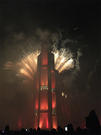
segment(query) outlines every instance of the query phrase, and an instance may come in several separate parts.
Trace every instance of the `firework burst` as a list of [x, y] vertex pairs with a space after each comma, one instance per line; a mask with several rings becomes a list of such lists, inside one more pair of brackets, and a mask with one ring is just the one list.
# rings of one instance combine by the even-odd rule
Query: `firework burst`
[[[12, 70], [16, 71], [16, 76], [22, 77], [23, 78], [27, 80], [33, 80], [34, 78], [34, 74], [36, 73], [37, 67], [37, 60], [38, 56], [40, 53], [41, 52], [37, 50], [37, 51], [32, 52], [25, 55], [18, 61], [15, 63], [14, 63], [10, 61], [9, 61], [4, 65], [4, 69], [7, 70]], [[59, 50], [55, 47], [54, 47], [52, 51], [53, 55], [54, 53], [55, 69], [58, 70], [59, 73], [63, 72], [64, 70], [68, 70], [74, 67], [74, 62], [72, 58], [72, 54], [69, 50], [63, 49], [63, 48]]]
[[74, 67], [74, 62], [72, 58], [73, 57], [71, 52], [69, 51], [71, 50], [67, 50], [63, 48], [59, 50], [58, 49], [57, 50], [55, 46], [53, 49], [54, 58], [55, 62], [55, 69], [59, 71], [59, 73], [63, 72], [64, 70], [68, 70]]
[[17, 65], [19, 67], [19, 71], [18, 75], [27, 77], [28, 78], [32, 80], [33, 80], [34, 76], [35, 71], [36, 73], [37, 67], [37, 58], [39, 54], [39, 52], [37, 51], [33, 53], [31, 53], [27, 55], [18, 62]]
[[23, 80], [33, 80], [34, 79], [34, 75], [37, 69], [37, 58], [40, 52], [38, 51], [34, 51], [36, 52], [25, 54], [19, 61], [15, 62], [10, 61], [6, 62], [6, 64], [4, 66], [4, 70], [8, 70], [16, 72], [16, 76], [23, 78], [25, 79]]

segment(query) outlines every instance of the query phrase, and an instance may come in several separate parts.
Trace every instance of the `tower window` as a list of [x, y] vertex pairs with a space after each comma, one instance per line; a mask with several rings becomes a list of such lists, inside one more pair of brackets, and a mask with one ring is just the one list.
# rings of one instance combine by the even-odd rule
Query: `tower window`
[[48, 90], [48, 86], [40, 86], [40, 90], [42, 91], [43, 90]]

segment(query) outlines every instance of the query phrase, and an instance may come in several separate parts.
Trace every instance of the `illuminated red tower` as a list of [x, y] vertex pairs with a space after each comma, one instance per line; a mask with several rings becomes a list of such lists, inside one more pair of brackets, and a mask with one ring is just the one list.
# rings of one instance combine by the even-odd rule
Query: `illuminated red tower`
[[57, 124], [56, 107], [56, 82], [55, 78], [56, 74], [54, 67], [54, 56], [51, 52], [47, 46], [43, 45], [41, 50], [41, 54], [38, 57], [38, 64], [36, 78], [36, 84], [35, 99], [34, 116], [34, 128], [41, 127], [39, 128], [46, 129], [57, 128]]

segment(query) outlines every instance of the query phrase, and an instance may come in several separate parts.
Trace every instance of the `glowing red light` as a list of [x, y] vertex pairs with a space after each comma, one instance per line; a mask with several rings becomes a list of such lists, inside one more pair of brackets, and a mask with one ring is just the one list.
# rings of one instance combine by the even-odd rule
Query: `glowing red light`
[[52, 92], [52, 109], [56, 108], [56, 96], [55, 92]]
[[48, 129], [48, 120], [47, 118], [46, 126]]
[[38, 99], [36, 99], [35, 109], [38, 110]]
[[48, 113], [44, 112], [46, 113], [40, 113], [40, 120], [39, 127], [45, 129], [49, 128], [48, 127]]
[[41, 61], [42, 65], [47, 65], [48, 63], [48, 55], [47, 51], [43, 51], [42, 54], [42, 55], [41, 59], [42, 57]]
[[53, 125], [52, 123], [52, 125], [54, 129], [57, 129], [57, 121], [56, 116], [52, 116]]
[[41, 75], [41, 86], [47, 86], [48, 84], [48, 69], [43, 67], [42, 66]]
[[42, 92], [44, 91], [42, 91], [40, 97], [40, 110], [48, 110], [48, 95], [47, 91]]
[[40, 122], [39, 127], [42, 128], [43, 122], [41, 119]]

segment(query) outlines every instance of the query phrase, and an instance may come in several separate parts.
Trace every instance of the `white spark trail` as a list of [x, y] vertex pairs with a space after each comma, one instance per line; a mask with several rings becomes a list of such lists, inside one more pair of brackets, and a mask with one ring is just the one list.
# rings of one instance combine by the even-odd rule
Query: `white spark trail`
[[[17, 76], [19, 77], [23, 77], [27, 80], [33, 80], [34, 78], [34, 74], [36, 73], [37, 69], [37, 60], [40, 53], [39, 51], [35, 51], [30, 53], [29, 53], [23, 56], [20, 60], [15, 63], [11, 62], [13, 61], [9, 61], [4, 65], [4, 69], [7, 70], [13, 70], [15, 71]], [[55, 67], [56, 71], [57, 69], [59, 73], [63, 72], [64, 70], [68, 70], [74, 67], [74, 62], [72, 58], [73, 57], [71, 52], [70, 51], [63, 48], [59, 50], [55, 47], [52, 52], [54, 55]]]

